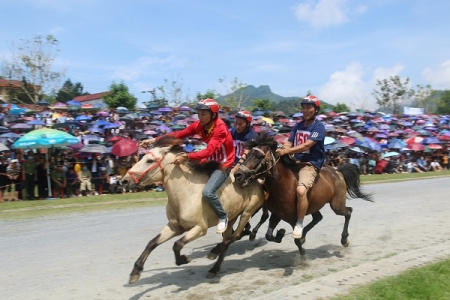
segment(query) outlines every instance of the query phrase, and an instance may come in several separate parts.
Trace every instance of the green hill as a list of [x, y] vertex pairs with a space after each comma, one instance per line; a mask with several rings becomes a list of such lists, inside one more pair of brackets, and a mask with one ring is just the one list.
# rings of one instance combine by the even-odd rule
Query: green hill
[[[273, 93], [268, 85], [263, 85], [256, 87], [252, 85], [247, 85], [244, 89], [242, 93], [246, 99], [248, 96], [248, 98], [242, 107], [248, 107], [252, 105], [252, 100], [259, 99], [269, 99], [273, 103], [278, 103], [284, 101], [299, 100], [301, 97], [284, 97]], [[239, 94], [239, 92], [235, 92], [221, 97], [218, 97], [217, 101], [223, 102], [225, 98]]]

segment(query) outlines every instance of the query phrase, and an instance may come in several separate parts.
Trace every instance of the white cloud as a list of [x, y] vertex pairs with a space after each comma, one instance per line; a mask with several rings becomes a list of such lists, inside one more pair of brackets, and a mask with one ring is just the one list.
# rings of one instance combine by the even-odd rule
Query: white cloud
[[330, 104], [335, 105], [338, 103], [343, 103], [354, 109], [359, 108], [374, 109], [373, 104], [367, 102], [371, 99], [368, 84], [363, 80], [364, 72], [363, 66], [357, 62], [353, 62], [348, 65], [344, 71], [337, 71], [332, 74], [328, 82], [320, 88], [317, 96], [321, 99]]
[[299, 4], [293, 8], [295, 15], [299, 20], [308, 22], [312, 26], [318, 28], [327, 27], [333, 25], [340, 24], [348, 22], [349, 19], [344, 9], [344, 5], [346, 4], [347, 0], [321, 0], [317, 1], [313, 0], [306, 0], [308, 1]]
[[427, 68], [422, 71], [422, 75], [432, 87], [432, 88], [437, 89], [450, 89], [450, 60], [447, 60], [441, 64], [435, 69]]
[[400, 64], [397, 64], [390, 68], [382, 67], [377, 68], [373, 73], [372, 83], [373, 81], [374, 85], [378, 79], [379, 80], [388, 79], [389, 77], [398, 75], [404, 70], [405, 66]]
[[120, 67], [114, 72], [114, 78], [120, 78], [120, 80], [130, 81], [139, 80], [142, 76], [152, 74], [157, 74], [161, 70], [165, 70], [173, 68], [181, 68], [186, 64], [182, 61], [177, 59], [173, 56], [170, 56], [165, 58], [146, 57], [142, 57], [131, 63]]

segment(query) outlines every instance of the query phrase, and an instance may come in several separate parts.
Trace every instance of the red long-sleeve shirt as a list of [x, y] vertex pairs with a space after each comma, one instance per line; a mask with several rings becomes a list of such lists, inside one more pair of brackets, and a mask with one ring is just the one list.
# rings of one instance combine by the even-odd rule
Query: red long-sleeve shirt
[[207, 144], [206, 148], [197, 152], [192, 152], [188, 154], [189, 160], [200, 160], [204, 159], [221, 162], [225, 168], [232, 168], [235, 158], [235, 150], [233, 140], [230, 131], [224, 122], [219, 118], [214, 121], [212, 128], [207, 133], [206, 131], [199, 121], [194, 122], [184, 129], [180, 131], [169, 133], [177, 138], [184, 139], [182, 138], [191, 137], [197, 134], [201, 137], [201, 140]]

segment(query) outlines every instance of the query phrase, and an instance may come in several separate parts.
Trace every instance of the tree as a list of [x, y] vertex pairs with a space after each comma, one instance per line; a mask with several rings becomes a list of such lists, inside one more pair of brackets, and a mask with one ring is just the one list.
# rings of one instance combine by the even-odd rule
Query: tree
[[436, 91], [432, 89], [430, 85], [422, 86], [417, 84], [417, 88], [415, 92], [414, 99], [412, 103], [414, 107], [419, 107], [424, 108], [424, 113], [429, 113], [436, 107], [435, 98], [432, 96], [436, 95]]
[[378, 80], [376, 84], [379, 88], [379, 90], [374, 90], [373, 94], [375, 97], [379, 106], [383, 108], [387, 108], [391, 110], [393, 114], [398, 114], [400, 110], [400, 106], [406, 101], [411, 99], [415, 92], [409, 85], [409, 78], [406, 78], [403, 83], [401, 79], [398, 75], [392, 76], [388, 79]]
[[225, 79], [219, 79], [219, 83], [221, 83], [225, 89], [226, 91], [226, 96], [224, 100], [226, 107], [227, 105], [230, 109], [235, 108], [240, 109], [249, 98], [249, 96], [244, 93], [245, 88], [247, 85], [239, 80], [236, 76], [231, 83], [228, 84]]
[[199, 92], [197, 92], [196, 96], [196, 100], [198, 101], [204, 99], [216, 99], [216, 98], [218, 95], [215, 90], [208, 89], [204, 94], [202, 94]]
[[161, 95], [155, 96], [154, 100], [167, 101], [166, 107], [169, 103], [175, 106], [180, 106], [184, 102], [189, 102], [190, 100], [187, 92], [184, 91], [183, 83], [183, 79], [178, 76], [177, 74], [176, 78], [169, 81], [168, 79], [164, 79], [164, 84], [160, 86], [156, 87], [157, 93]]
[[441, 93], [440, 98], [437, 104], [437, 108], [436, 110], [437, 114], [441, 114], [443, 115], [450, 114], [450, 90], [446, 90]]
[[250, 111], [254, 111], [257, 108], [259, 108], [263, 110], [274, 110], [274, 106], [269, 99], [253, 99], [255, 100], [251, 100], [252, 104], [249, 108]]
[[21, 103], [37, 103], [45, 94], [49, 95], [55, 93], [60, 84], [64, 71], [55, 71], [53, 67], [56, 58], [59, 51], [58, 47], [59, 41], [51, 35], [44, 36], [38, 35], [30, 40], [21, 39], [19, 44], [11, 43], [11, 56], [7, 59], [3, 59], [3, 63], [2, 72], [4, 77], [12, 79], [19, 79], [22, 83], [20, 87], [25, 96], [16, 99]]
[[[334, 106], [333, 111], [337, 113], [345, 112], [349, 112], [350, 110], [350, 109], [345, 103], [341, 103], [337, 102], [338, 103]], [[327, 107], [323, 107], [322, 109], [321, 107], [321, 110], [326, 108]]]
[[70, 79], [67, 79], [59, 91], [57, 92], [56, 97], [56, 101], [65, 103], [66, 102], [73, 99], [78, 96], [90, 94], [86, 92], [83, 92], [83, 85], [79, 82], [73, 84]]
[[127, 86], [123, 82], [117, 83], [113, 82], [108, 89], [110, 93], [102, 97], [104, 101], [110, 108], [116, 108], [120, 106], [125, 107], [129, 109], [135, 109], [136, 104], [138, 99], [131, 94], [130, 94]]

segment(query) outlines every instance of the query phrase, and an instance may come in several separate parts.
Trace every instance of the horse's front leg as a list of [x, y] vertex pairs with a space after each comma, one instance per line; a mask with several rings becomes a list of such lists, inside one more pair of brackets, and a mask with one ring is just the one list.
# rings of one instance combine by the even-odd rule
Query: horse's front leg
[[229, 220], [227, 230], [222, 234], [223, 238], [223, 240], [222, 242], [217, 244], [213, 249], [211, 249], [207, 256], [208, 259], [213, 260], [217, 258], [220, 254], [223, 248], [223, 243], [225, 240], [230, 238], [234, 232], [233, 230], [233, 226], [235, 222], [237, 219], [237, 217], [232, 220]]
[[250, 242], [251, 241], [254, 241], [256, 237], [256, 235], [260, 227], [266, 222], [269, 217], [268, 209], [266, 205], [264, 204], [262, 207], [262, 215], [260, 220], [251, 233], [249, 237]]
[[175, 255], [176, 264], [181, 265], [189, 263], [191, 260], [188, 256], [180, 254], [182, 248], [188, 243], [206, 234], [207, 230], [207, 228], [202, 227], [198, 225], [196, 225], [190, 230], [180, 239], [175, 242], [173, 246], [173, 250]]
[[279, 229], [275, 237], [273, 236], [273, 232], [274, 228], [278, 225], [281, 220], [279, 217], [272, 213], [269, 220], [269, 227], [266, 233], [266, 239], [269, 241], [278, 242], [276, 243], [281, 243], [283, 236], [284, 238], [285, 233], [285, 229]]
[[145, 263], [148, 257], [153, 250], [159, 245], [165, 242], [173, 237], [181, 234], [182, 232], [172, 229], [168, 223], [158, 235], [149, 242], [144, 250], [140, 256], [135, 263], [132, 272], [131, 271], [129, 282], [130, 284], [134, 283], [139, 279]]
[[323, 219], [323, 217], [319, 210], [318, 212], [313, 213], [312, 216], [313, 219], [312, 220], [308, 225], [304, 227], [301, 239], [300, 240], [301, 244], [304, 244], [306, 239], [306, 234], [317, 224]]

